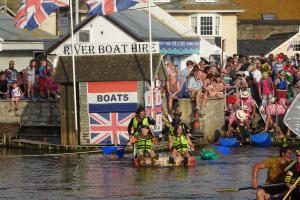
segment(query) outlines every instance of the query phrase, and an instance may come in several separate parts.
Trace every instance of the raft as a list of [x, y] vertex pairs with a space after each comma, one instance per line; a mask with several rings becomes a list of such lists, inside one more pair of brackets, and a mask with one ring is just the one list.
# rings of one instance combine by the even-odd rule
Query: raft
[[170, 163], [169, 161], [169, 157], [165, 156], [161, 157], [159, 157], [159, 158], [152, 161], [152, 163], [150, 163], [144, 164], [143, 160], [142, 162], [137, 158], [133, 158], [132, 163], [134, 168], [135, 166], [136, 168], [143, 167], [195, 167], [196, 163], [196, 161], [195, 157], [191, 156], [190, 156], [186, 165], [184, 166], [181, 161], [183, 160], [180, 158], [179, 157], [174, 159], [175, 161], [175, 163]]

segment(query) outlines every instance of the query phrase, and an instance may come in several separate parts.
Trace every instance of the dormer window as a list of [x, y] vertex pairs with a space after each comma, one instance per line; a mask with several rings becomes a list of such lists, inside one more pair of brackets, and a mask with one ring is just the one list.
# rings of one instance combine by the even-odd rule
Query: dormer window
[[262, 20], [270, 21], [273, 20], [277, 20], [277, 18], [276, 14], [270, 13], [263, 13], [262, 16]]

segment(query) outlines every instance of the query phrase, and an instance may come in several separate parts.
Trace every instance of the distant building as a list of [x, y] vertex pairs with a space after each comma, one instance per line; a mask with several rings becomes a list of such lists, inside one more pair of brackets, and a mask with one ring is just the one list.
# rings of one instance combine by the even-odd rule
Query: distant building
[[[157, 0], [153, 2], [155, 2], [158, 4], [180, 22], [185, 25], [187, 29], [192, 29], [196, 33], [202, 38], [220, 47], [224, 39], [224, 49], [228, 54], [232, 54], [237, 53], [237, 14], [244, 12], [240, 7], [231, 0], [185, 0], [181, 1], [171, 0]], [[164, 2], [170, 2], [169, 4]]]
[[298, 32], [298, 28], [300, 24], [300, 7], [299, 0], [284, 0], [279, 1], [269, 0], [233, 0], [239, 7], [245, 10], [245, 12], [238, 14], [238, 40], [251, 40], [255, 39], [259, 40], [267, 38], [271, 34], [281, 33]]
[[31, 32], [26, 31], [15, 28], [14, 13], [9, 9], [2, 5], [0, 8], [0, 70], [8, 69], [8, 63], [10, 60], [14, 60], [16, 69], [19, 70], [26, 68], [28, 65], [30, 60], [35, 57], [38, 57], [44, 54], [44, 50], [56, 40], [55, 36], [41, 30], [37, 29]]

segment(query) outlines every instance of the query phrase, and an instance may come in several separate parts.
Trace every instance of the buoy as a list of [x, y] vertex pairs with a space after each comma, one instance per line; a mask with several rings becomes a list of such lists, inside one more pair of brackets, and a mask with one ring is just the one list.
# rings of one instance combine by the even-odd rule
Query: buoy
[[197, 112], [196, 111], [194, 115], [193, 130], [193, 134], [200, 134], [201, 132], [200, 128], [199, 113]]

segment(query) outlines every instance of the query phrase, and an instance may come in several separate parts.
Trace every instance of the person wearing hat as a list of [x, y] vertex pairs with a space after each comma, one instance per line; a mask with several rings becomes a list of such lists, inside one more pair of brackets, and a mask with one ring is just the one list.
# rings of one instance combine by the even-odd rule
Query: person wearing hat
[[292, 192], [290, 196], [290, 200], [299, 200], [300, 198], [300, 182], [295, 186], [293, 186], [293, 185], [300, 176], [300, 149], [296, 150], [296, 161], [292, 166], [287, 172], [285, 177], [285, 181], [287, 188], [288, 188], [293, 191]]
[[236, 108], [238, 108], [242, 105], [246, 105], [248, 109], [247, 112], [252, 120], [252, 118], [253, 118], [256, 111], [256, 104], [254, 100], [250, 95], [249, 91], [246, 90], [246, 91], [241, 92], [241, 94], [239, 98], [237, 100], [235, 104]]
[[131, 136], [138, 136], [141, 132], [141, 128], [142, 126], [146, 126], [155, 125], [156, 123], [156, 121], [151, 117], [147, 117], [146, 114], [144, 107], [140, 106], [137, 110], [136, 114], [131, 120], [128, 126], [128, 134]]
[[130, 146], [135, 143], [137, 144], [136, 148], [137, 150], [136, 155], [139, 160], [143, 160], [145, 157], [153, 159], [155, 158], [154, 145], [157, 144], [157, 140], [153, 135], [151, 132], [150, 127], [146, 125], [142, 125], [140, 129], [141, 129], [141, 134], [137, 135], [138, 136], [133, 136], [127, 144], [129, 146]]
[[275, 76], [277, 76], [279, 71], [283, 70], [284, 64], [283, 65], [284, 56], [280, 54], [278, 56], [277, 54], [276, 62], [273, 67], [273, 71]]
[[249, 123], [249, 115], [243, 110], [237, 110], [237, 111], [230, 114], [228, 121], [228, 128], [227, 126], [228, 133], [227, 135], [229, 136], [234, 135], [238, 135], [243, 136], [241, 135], [240, 126], [248, 127]]
[[275, 93], [277, 98], [286, 98], [287, 96], [288, 83], [286, 77], [285, 73], [282, 69], [281, 71], [279, 71], [277, 76], [274, 82], [275, 87], [276, 89]]
[[259, 95], [262, 101], [262, 106], [265, 107], [270, 100], [274, 97], [274, 88], [272, 79], [269, 76], [268, 72], [263, 72], [262, 75], [262, 79], [259, 81], [258, 86]]

